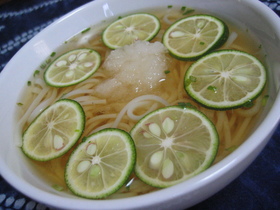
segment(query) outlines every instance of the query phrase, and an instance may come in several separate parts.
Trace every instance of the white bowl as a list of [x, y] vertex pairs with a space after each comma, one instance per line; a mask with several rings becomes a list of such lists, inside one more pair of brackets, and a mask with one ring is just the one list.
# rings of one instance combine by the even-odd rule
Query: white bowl
[[[268, 8], [257, 0], [140, 0], [97, 0], [79, 8], [61, 18], [41, 32], [21, 49], [6, 66], [0, 76], [0, 131], [1, 135], [0, 144], [0, 167], [1, 175], [13, 186], [26, 195], [37, 201], [54, 208], [71, 209], [128, 209], [155, 208], [164, 209], [189, 207], [207, 198], [223, 188], [239, 175], [256, 157], [264, 147], [273, 133], [278, 123], [280, 116], [280, 97], [278, 93], [280, 78], [279, 64], [280, 44], [280, 22], [278, 17]], [[269, 100], [261, 120], [257, 124], [255, 130], [241, 146], [230, 155], [204, 172], [178, 185], [152, 193], [130, 198], [111, 200], [89, 200], [69, 195], [60, 195], [43, 181], [34, 175], [25, 158], [19, 148], [15, 147], [14, 141], [16, 104], [28, 79], [39, 65], [62, 43], [73, 35], [88, 27], [113, 16], [117, 17], [127, 12], [144, 11], [148, 8], [168, 5], [186, 6], [201, 10], [206, 10], [224, 19], [232, 21], [250, 29], [261, 42], [266, 53], [269, 72]]]

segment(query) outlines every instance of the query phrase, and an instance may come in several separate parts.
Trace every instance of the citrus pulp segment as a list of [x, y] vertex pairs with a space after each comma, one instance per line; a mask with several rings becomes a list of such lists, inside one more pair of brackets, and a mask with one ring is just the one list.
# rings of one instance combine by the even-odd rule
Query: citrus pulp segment
[[179, 59], [186, 60], [194, 60], [200, 57], [208, 52], [221, 46], [227, 40], [228, 36], [228, 28], [226, 24], [218, 18], [208, 15], [194, 15], [179, 20], [171, 25], [165, 32], [163, 36], [163, 43], [167, 48], [169, 50], [170, 54]]
[[120, 18], [109, 25], [104, 31], [102, 35], [102, 39], [105, 45], [110, 48], [115, 49], [127, 45], [131, 44], [138, 40], [149, 41], [156, 36], [160, 29], [160, 22], [156, 16], [146, 13], [138, 13], [134, 14]]
[[112, 128], [108, 128], [95, 133], [84, 139], [82, 143], [73, 151], [66, 166], [65, 177], [66, 182], [70, 190], [75, 194], [82, 197], [96, 199], [103, 198], [115, 192], [122, 187], [129, 177], [135, 165], [136, 155], [134, 143], [129, 134], [121, 130]]
[[219, 140], [216, 128], [206, 116], [197, 110], [179, 106], [171, 106], [162, 108], [148, 114], [139, 121], [131, 131], [131, 135], [135, 143], [137, 155], [135, 170], [136, 175], [143, 181], [148, 184], [157, 187], [167, 187], [183, 181], [201, 172], [210, 166], [214, 159], [218, 150]]
[[85, 115], [83, 109], [80, 104], [73, 100], [67, 99], [61, 99], [43, 111], [36, 117], [26, 130], [23, 135], [23, 142], [22, 149], [25, 154], [30, 158], [39, 161], [47, 161], [58, 157], [66, 153], [77, 141], [80, 137], [83, 132], [85, 124]]
[[45, 72], [44, 75], [45, 82], [50, 86], [57, 87], [65, 87], [69, 86], [74, 85], [85, 80], [91, 76], [99, 67], [101, 62], [101, 58], [99, 53], [92, 49], [86, 48], [78, 48], [80, 49], [71, 50], [60, 56], [52, 62]]
[[258, 59], [251, 55], [241, 51], [233, 50], [220, 50], [207, 55], [198, 60], [190, 66], [185, 75], [185, 90], [191, 97], [203, 105], [215, 109], [227, 109], [239, 107], [253, 100], [261, 93], [265, 86], [266, 82], [266, 71], [264, 66]]

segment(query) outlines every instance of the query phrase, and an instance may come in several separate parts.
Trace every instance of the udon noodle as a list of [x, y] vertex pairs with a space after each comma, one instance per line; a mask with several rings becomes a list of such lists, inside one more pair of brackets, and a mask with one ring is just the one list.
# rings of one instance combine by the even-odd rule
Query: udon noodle
[[[219, 161], [229, 154], [245, 140], [254, 126], [254, 122], [261, 110], [264, 93], [255, 101], [253, 107], [249, 108], [241, 108], [233, 110], [221, 111], [210, 110], [194, 102], [186, 93], [184, 89], [183, 79], [186, 71], [192, 62], [180, 61], [167, 55], [169, 62], [169, 71], [166, 75], [166, 79], [156, 88], [145, 94], [130, 92], [125, 88], [123, 94], [127, 96], [120, 99], [122, 100], [115, 100], [94, 95], [94, 88], [106, 79], [106, 74], [102, 71], [102, 67], [90, 78], [76, 85], [63, 88], [56, 88], [47, 86], [43, 79], [43, 70], [33, 75], [26, 90], [21, 102], [18, 126], [24, 131], [36, 116], [45, 108], [61, 98], [68, 98], [78, 101], [82, 106], [86, 114], [86, 126], [82, 138], [101, 129], [110, 127], [119, 128], [129, 132], [138, 120], [146, 114], [161, 107], [182, 104], [194, 106], [208, 116], [216, 126], [220, 137], [220, 144], [218, 154], [216, 158], [215, 163]], [[101, 39], [101, 35], [102, 29], [108, 24], [104, 24], [100, 27], [92, 27], [89, 32], [76, 35], [65, 44], [57, 50], [57, 55], [72, 49], [82, 47], [88, 47], [97, 51], [101, 54], [103, 61], [107, 58], [111, 50], [104, 46]], [[242, 50], [262, 59], [261, 50], [258, 43], [254, 42], [247, 31], [243, 31], [228, 23], [230, 31], [230, 35], [228, 40], [222, 48]], [[66, 189], [64, 181], [64, 168], [70, 152], [63, 156], [63, 157], [43, 163], [32, 161], [37, 171], [47, 179], [50, 183], [64, 187]], [[161, 30], [157, 36], [151, 42], [161, 41], [161, 37], [168, 26], [175, 20], [183, 17], [182, 12], [178, 9], [166, 9], [153, 12], [161, 21]], [[120, 197], [125, 193], [126, 197], [149, 192], [156, 189], [144, 184], [136, 178], [132, 176], [131, 185], [129, 182], [129, 187], [123, 187], [120, 191], [110, 198]], [[17, 142], [19, 147], [22, 142]]]

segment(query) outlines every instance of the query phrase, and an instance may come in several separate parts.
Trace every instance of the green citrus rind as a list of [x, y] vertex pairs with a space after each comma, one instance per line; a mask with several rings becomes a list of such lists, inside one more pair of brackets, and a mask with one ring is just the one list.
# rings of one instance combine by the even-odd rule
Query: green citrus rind
[[[228, 38], [229, 34], [229, 30], [227, 25], [223, 21], [216, 17], [208, 15], [193, 15], [179, 20], [172, 24], [165, 32], [162, 39], [163, 44], [166, 46], [172, 56], [180, 60], [187, 60], [192, 61], [197, 59], [210, 52], [211, 51], [220, 47], [225, 43]], [[197, 50], [194, 52], [192, 51]]]
[[237, 108], [244, 106], [247, 103], [253, 100], [260, 95], [264, 88], [267, 80], [266, 70], [262, 63], [256, 58], [248, 53], [236, 50], [220, 50], [206, 55], [195, 62], [190, 66], [185, 75], [184, 86], [187, 93], [196, 101], [206, 107], [214, 109], [223, 110]]
[[133, 43], [138, 40], [149, 41], [153, 39], [158, 33], [161, 27], [159, 19], [155, 16], [147, 13], [138, 13], [125, 16], [118, 19], [112, 23], [103, 31], [102, 36], [103, 43], [109, 48], [114, 49], [122, 47], [126, 45], [129, 45]]
[[48, 107], [39, 114], [32, 122], [23, 134], [23, 139], [22, 150], [26, 156], [34, 160], [41, 161], [46, 161], [57, 158], [65, 154], [75, 144], [82, 134], [85, 126], [85, 114], [83, 109], [79, 103], [73, 100], [67, 99], [61, 99], [56, 102], [52, 105]]
[[74, 85], [79, 83], [87, 79], [95, 73], [99, 67], [101, 63], [101, 58], [100, 54], [96, 51], [92, 49], [88, 48], [79, 48], [77, 49], [71, 50], [63, 54], [57, 58], [49, 65], [44, 74], [44, 79], [47, 85], [54, 87], [66, 87]]
[[[136, 175], [144, 182], [152, 186], [162, 188], [168, 187], [182, 182], [200, 173], [208, 168], [214, 160], [218, 151], [219, 139], [217, 131], [213, 123], [202, 113], [196, 109], [179, 106], [171, 106], [156, 110], [148, 114], [139, 121], [133, 128], [130, 133], [135, 143], [137, 155], [135, 170]], [[161, 158], [156, 160], [156, 154], [161, 154]]]
[[[71, 154], [66, 166], [65, 173], [65, 180], [68, 187], [74, 194], [84, 198], [97, 199], [105, 198], [115, 192], [123, 186], [128, 179], [134, 168], [136, 157], [135, 145], [130, 135], [126, 132], [120, 129], [108, 128], [97, 132], [83, 139], [83, 141]], [[95, 150], [92, 149], [94, 146]]]

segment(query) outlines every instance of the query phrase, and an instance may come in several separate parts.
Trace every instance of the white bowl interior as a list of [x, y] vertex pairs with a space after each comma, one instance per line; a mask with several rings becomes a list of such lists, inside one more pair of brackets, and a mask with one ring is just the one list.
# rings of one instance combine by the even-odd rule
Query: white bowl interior
[[[0, 160], [1, 175], [16, 188], [33, 199], [51, 206], [70, 209], [105, 208], [109, 209], [122, 207], [127, 208], [161, 207], [162, 210], [171, 207], [187, 207], [195, 204], [210, 196], [222, 188], [236, 177], [250, 164], [263, 148], [272, 134], [278, 122], [280, 114], [280, 99], [278, 95], [280, 76], [280, 63], [279, 59], [280, 49], [280, 21], [276, 15], [260, 2], [253, 0], [233, 0], [229, 1], [219, 0], [142, 0], [98, 0], [77, 9], [63, 17], [37, 35], [22, 48], [7, 65], [0, 76], [0, 131], [1, 135]], [[14, 138], [19, 138], [19, 132], [15, 130], [15, 117], [17, 100], [21, 97], [22, 90], [29, 78], [37, 67], [62, 43], [78, 32], [105, 19], [137, 11], [144, 11], [148, 8], [161, 6], [165, 7], [169, 5], [187, 6], [200, 10], [205, 10], [221, 18], [239, 25], [244, 28], [248, 28], [253, 35], [260, 41], [267, 55], [266, 63], [269, 70], [269, 100], [265, 111], [256, 126], [256, 130], [242, 146], [222, 161], [197, 176], [178, 185], [156, 192], [136, 197], [118, 200], [102, 201], [96, 201], [83, 199], [64, 193], [57, 192], [47, 183], [38, 178], [26, 158], [14, 143]]]

